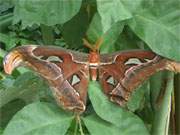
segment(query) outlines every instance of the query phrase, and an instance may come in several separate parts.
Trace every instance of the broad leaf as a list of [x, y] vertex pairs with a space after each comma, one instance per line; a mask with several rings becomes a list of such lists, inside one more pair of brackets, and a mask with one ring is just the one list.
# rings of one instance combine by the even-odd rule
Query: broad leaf
[[180, 48], [180, 38], [179, 34], [180, 26], [180, 16], [179, 18], [180, 10], [180, 5], [178, 0], [165, 1], [160, 0], [156, 0], [150, 8], [146, 8], [146, 10], [139, 12], [138, 12], [134, 15], [133, 19], [129, 20], [129, 25], [134, 32], [143, 40], [145, 41], [152, 50], [159, 54], [172, 59], [180, 60], [180, 52], [179, 54]]
[[115, 23], [109, 30], [105, 32], [103, 31], [103, 27], [104, 27], [101, 21], [102, 21], [100, 15], [97, 13], [96, 13], [93, 18], [89, 28], [87, 32], [88, 39], [90, 39], [93, 43], [99, 39], [101, 37], [103, 38], [103, 42], [100, 48], [101, 48], [101, 53], [105, 53], [112, 52], [116, 51], [115, 43], [118, 38], [124, 27], [124, 23], [122, 22]]
[[130, 99], [127, 104], [129, 110], [133, 111], [133, 112], [139, 108], [140, 108], [140, 107], [143, 102], [144, 97], [145, 93], [148, 89], [148, 83], [147, 82], [145, 83], [136, 89], [134, 91], [132, 94], [131, 98]]
[[130, 112], [126, 111], [117, 105], [114, 104], [110, 102], [107, 98], [102, 92], [98, 83], [96, 82], [90, 82], [89, 87], [89, 91], [88, 89], [90, 99], [92, 103], [94, 109], [98, 115], [99, 116], [103, 119], [113, 124], [118, 127], [121, 131], [122, 134], [125, 135], [147, 135], [149, 134], [144, 124], [141, 119], [137, 117], [137, 116]]
[[[38, 100], [41, 95], [40, 94], [39, 96], [40, 92], [49, 90], [47, 85], [45, 84], [43, 80], [36, 76], [32, 73], [30, 72], [28, 72], [20, 76], [13, 82], [9, 83], [9, 86], [7, 86], [7, 82], [4, 89], [2, 86], [2, 90], [0, 92], [0, 107], [1, 107], [10, 101], [18, 98], [22, 99], [27, 103], [37, 100]], [[5, 83], [3, 80], [0, 82]], [[8, 81], [6, 78], [6, 82]], [[14, 81], [13, 79], [12, 81]]]
[[27, 44], [34, 43], [32, 41], [21, 38], [15, 37], [11, 35], [7, 34], [0, 33], [0, 42], [1, 42], [5, 43], [7, 51], [8, 50], [9, 50], [14, 47], [17, 46], [15, 45], [20, 43], [21, 44]]
[[112, 124], [101, 119], [96, 115], [92, 115], [88, 116], [84, 118], [83, 117], [84, 124], [85, 122], [86, 127], [91, 134], [92, 135], [124, 135], [119, 128]]
[[15, 99], [17, 100], [12, 100], [12, 101], [7, 103], [7, 104], [0, 108], [0, 117], [1, 115], [0, 123], [0, 127], [1, 127], [5, 128], [10, 120], [11, 120], [14, 115], [25, 106], [25, 102], [24, 101], [20, 99]]
[[0, 32], [6, 31], [5, 30], [9, 27], [7, 26], [11, 25], [13, 18], [13, 14], [11, 13], [3, 15], [0, 16]]
[[69, 114], [63, 111], [58, 107], [54, 105], [46, 103], [42, 103], [38, 102], [39, 103], [34, 103], [27, 106], [17, 113], [9, 123], [5, 130], [3, 135], [28, 135], [64, 135], [69, 127], [73, 118], [72, 115]]
[[62, 24], [69, 20], [79, 11], [81, 4], [82, 0], [76, 0], [78, 1], [71, 0], [65, 1], [67, 0], [44, 0], [46, 1], [38, 0], [18, 0], [15, 2], [14, 21], [16, 23], [22, 20], [22, 24], [24, 27], [33, 25], [34, 23], [39, 24], [44, 24], [50, 26], [57, 24]]
[[128, 19], [132, 17], [132, 16], [128, 9], [127, 10], [125, 6], [122, 1], [123, 0], [97, 0], [97, 9], [99, 14], [101, 18], [101, 22], [103, 27], [102, 26], [102, 30], [104, 33], [108, 30], [116, 23], [120, 21]]
[[114, 46], [116, 46], [116, 49], [119, 50], [125, 50], [138, 49], [136, 48], [140, 49], [138, 48], [144, 49], [144, 42], [137, 37], [128, 26], [125, 26], [122, 32], [118, 38]]
[[67, 44], [73, 48], [77, 48], [81, 46], [82, 46], [82, 39], [86, 37], [84, 37], [86, 31], [88, 27], [88, 11], [87, 13], [86, 8], [83, 7], [77, 15], [73, 17], [70, 21], [66, 22], [62, 27], [62, 33], [63, 37]]

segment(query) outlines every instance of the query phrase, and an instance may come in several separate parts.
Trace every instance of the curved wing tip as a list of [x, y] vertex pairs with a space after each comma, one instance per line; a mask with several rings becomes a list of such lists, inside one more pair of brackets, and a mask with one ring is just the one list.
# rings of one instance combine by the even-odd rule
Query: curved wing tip
[[13, 70], [17, 67], [19, 66], [22, 61], [22, 55], [17, 51], [15, 50], [10, 52], [4, 57], [3, 62], [3, 64], [4, 70], [6, 74], [12, 74]]

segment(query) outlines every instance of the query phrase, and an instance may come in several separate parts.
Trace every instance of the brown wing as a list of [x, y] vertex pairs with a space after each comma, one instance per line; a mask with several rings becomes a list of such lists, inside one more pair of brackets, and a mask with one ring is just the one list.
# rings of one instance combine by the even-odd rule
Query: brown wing
[[85, 110], [87, 89], [89, 74], [88, 70], [87, 61], [88, 57], [87, 54], [81, 54], [70, 51], [58, 47], [40, 46], [30, 45], [28, 46], [23, 46], [16, 48], [6, 55], [4, 59], [4, 68], [5, 72], [10, 74], [14, 68], [18, 67], [19, 66], [24, 66], [28, 67], [32, 69], [38, 73], [49, 82], [50, 87], [52, 87], [53, 92], [58, 104], [59, 104], [65, 109], [80, 113], [84, 111]]
[[134, 51], [121, 52], [110, 55], [101, 55], [101, 65], [99, 68], [99, 80], [102, 86], [105, 93], [109, 96], [112, 101], [117, 103], [120, 105], [124, 105], [128, 100], [133, 90], [136, 88], [145, 81], [148, 77], [157, 72], [165, 69], [177, 72], [180, 72], [180, 64], [162, 57], [154, 53], [149, 51], [136, 50]]

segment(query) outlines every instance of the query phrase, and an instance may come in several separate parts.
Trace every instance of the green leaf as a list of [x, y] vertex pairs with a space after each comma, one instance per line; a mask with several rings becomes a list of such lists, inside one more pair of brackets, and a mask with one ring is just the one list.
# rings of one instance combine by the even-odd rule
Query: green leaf
[[[6, 85], [5, 89], [2, 89], [0, 92], [0, 107], [1, 107], [10, 101], [18, 98], [22, 99], [27, 103], [38, 100], [41, 95], [39, 95], [40, 93], [40, 91], [48, 91], [49, 89], [48, 87], [43, 80], [36, 76], [33, 73], [29, 72], [28, 72], [21, 75], [17, 78], [13, 84], [14, 85], [9, 86]], [[8, 84], [10, 85], [10, 83]]]
[[13, 47], [15, 47], [15, 46], [17, 42], [17, 38], [10, 37], [9, 35], [0, 33], [0, 41], [6, 44], [6, 48], [7, 50]]
[[17, 46], [15, 45], [20, 43], [23, 44], [27, 44], [34, 43], [32, 41], [21, 38], [20, 38], [7, 34], [0, 33], [0, 41], [4, 43], [5, 43], [7, 51], [8, 50], [9, 50], [14, 47]]
[[1, 108], [0, 109], [0, 117], [1, 115], [0, 123], [0, 127], [5, 128], [7, 125], [9, 121], [10, 121], [14, 114], [25, 106], [25, 102], [24, 101], [20, 99], [15, 99], [17, 100], [12, 100], [12, 101], [8, 103], [4, 106]]
[[134, 15], [140, 12], [142, 12], [146, 9], [151, 7], [156, 4], [157, 0], [156, 1], [148, 0], [134, 0], [132, 3], [132, 0], [121, 0], [121, 1], [126, 8], [127, 10], [128, 8], [129, 12], [131, 12], [132, 15]]
[[124, 23], [122, 22], [118, 22], [113, 25], [108, 31], [104, 32], [103, 31], [103, 24], [101, 22], [101, 18], [99, 14], [97, 13], [96, 13], [93, 18], [91, 22], [90, 26], [87, 32], [88, 38], [90, 40], [94, 43], [101, 37], [103, 38], [103, 42], [100, 48], [101, 48], [101, 53], [113, 52], [116, 51], [115, 43], [118, 38], [124, 27]]
[[0, 32], [1, 32], [7, 29], [8, 26], [11, 25], [13, 18], [13, 14], [11, 13], [3, 15], [0, 16]]
[[96, 115], [92, 115], [88, 116], [84, 118], [83, 119], [84, 122], [88, 130], [91, 134], [92, 135], [124, 135], [123, 133], [121, 134], [121, 130], [117, 127], [116, 126], [101, 119]]
[[94, 109], [97, 114], [103, 119], [113, 124], [118, 127], [121, 131], [122, 134], [125, 135], [147, 135], [149, 134], [144, 124], [141, 119], [137, 117], [137, 116], [130, 112], [126, 111], [117, 105], [110, 102], [107, 97], [103, 94], [98, 83], [96, 82], [90, 82], [88, 92], [89, 92], [89, 96], [92, 103]]
[[73, 118], [73, 116], [61, 110], [61, 109], [54, 105], [46, 103], [42, 103], [38, 102], [39, 103], [34, 103], [29, 105], [25, 107], [15, 115], [6, 128], [3, 135], [48, 135], [64, 135], [69, 127]]
[[4, 89], [12, 87], [15, 80], [14, 78], [7, 76], [9, 77], [3, 78], [5, 79], [0, 80], [0, 90], [4, 90]]
[[132, 31], [128, 26], [125, 26], [122, 33], [121, 33], [116, 42], [114, 46], [116, 46], [117, 50], [127, 50], [136, 49], [140, 49], [138, 48], [144, 49], [144, 44]]
[[46, 45], [50, 45], [54, 44], [54, 34], [53, 36], [54, 32], [53, 34], [53, 28], [50, 26], [48, 26], [41, 24], [40, 28], [41, 28], [43, 43]]
[[76, 16], [75, 16], [70, 20], [63, 25], [62, 28], [62, 34], [64, 39], [68, 45], [74, 48], [78, 48], [78, 47], [82, 46], [82, 39], [85, 38], [85, 33], [88, 27], [88, 13], [85, 7], [82, 7], [81, 9]]
[[180, 26], [180, 15], [179, 17], [180, 11], [180, 5], [178, 0], [175, 0], [167, 1], [158, 0], [154, 2], [154, 6], [147, 9], [142, 12], [139, 12], [134, 15], [133, 19], [129, 20], [129, 23], [128, 23], [131, 28], [141, 39], [145, 41], [150, 48], [155, 52], [161, 55], [172, 59], [179, 60], [180, 60], [180, 52], [179, 54], [180, 48], [180, 38], [179, 34]]
[[160, 93], [162, 89], [163, 84], [164, 86], [163, 81], [164, 76], [165, 78], [166, 72], [160, 72], [158, 73], [157, 73], [150, 78], [150, 85], [151, 99], [151, 104], [153, 108], [153, 109], [157, 111], [159, 105], [158, 104], [159, 100], [158, 102], [159, 95], [160, 97], [162, 93]]
[[97, 9], [99, 14], [101, 18], [101, 22], [103, 27], [102, 26], [102, 30], [104, 33], [112, 27], [112, 25], [113, 25], [118, 22], [124, 20], [131, 18], [132, 16], [128, 9], [125, 6], [122, 1], [123, 0], [105, 0], [107, 1], [101, 0], [97, 0]]
[[146, 91], [148, 88], [148, 83], [144, 83], [143, 85], [133, 91], [133, 92], [130, 99], [127, 104], [129, 110], [133, 111], [133, 112], [139, 108], [140, 108], [141, 105]]
[[40, 24], [44, 24], [50, 26], [57, 24], [62, 24], [66, 22], [72, 18], [79, 10], [81, 5], [82, 0], [75, 1], [73, 0], [67, 0], [69, 1], [61, 0], [44, 0], [46, 1], [38, 0], [17, 0], [15, 4], [14, 17], [14, 23], [16, 23], [20, 21], [22, 21], [22, 23], [23, 27], [30, 26], [32, 26], [34, 23], [40, 25]]
[[6, 54], [7, 52], [0, 48], [0, 57], [2, 57], [3, 58]]

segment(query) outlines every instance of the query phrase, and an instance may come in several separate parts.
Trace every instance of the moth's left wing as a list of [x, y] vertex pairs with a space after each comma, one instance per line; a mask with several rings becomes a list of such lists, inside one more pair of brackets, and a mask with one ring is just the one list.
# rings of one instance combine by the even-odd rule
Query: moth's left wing
[[65, 109], [70, 110], [76, 112], [82, 112], [85, 110], [87, 90], [88, 82], [89, 70], [87, 64], [88, 59], [88, 55], [87, 54], [71, 51], [59, 47], [49, 46], [43, 46], [29, 45], [27, 46], [21, 46], [14, 49], [10, 52], [8, 53], [4, 59], [4, 68], [5, 72], [10, 74], [13, 70], [15, 68], [19, 66], [25, 66], [35, 71], [39, 74], [49, 82], [50, 87], [52, 87], [53, 92], [58, 104], [59, 104]]
[[180, 63], [164, 58], [150, 51], [136, 50], [132, 51], [118, 52], [117, 53], [110, 55], [107, 54], [101, 55], [101, 65], [99, 68], [99, 80], [105, 93], [109, 96], [112, 101], [117, 103], [120, 105], [124, 105], [128, 100], [133, 90], [136, 88], [145, 81], [148, 77], [161, 70], [169, 70], [177, 72], [180, 72]]

